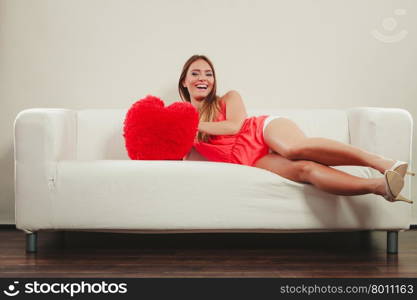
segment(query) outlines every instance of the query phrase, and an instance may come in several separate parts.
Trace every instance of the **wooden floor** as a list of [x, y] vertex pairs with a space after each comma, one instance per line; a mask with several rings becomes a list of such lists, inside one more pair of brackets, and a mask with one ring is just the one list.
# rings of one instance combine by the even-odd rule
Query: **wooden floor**
[[288, 277], [336, 277], [417, 277], [417, 230], [403, 232], [399, 234], [399, 255], [386, 254], [386, 231], [367, 232], [280, 234], [227, 234], [223, 233], [197, 234], [125, 234], [82, 232], [40, 232], [38, 239], [39, 246], [37, 254], [25, 254], [25, 233], [12, 229], [1, 229], [0, 234], [0, 277]]

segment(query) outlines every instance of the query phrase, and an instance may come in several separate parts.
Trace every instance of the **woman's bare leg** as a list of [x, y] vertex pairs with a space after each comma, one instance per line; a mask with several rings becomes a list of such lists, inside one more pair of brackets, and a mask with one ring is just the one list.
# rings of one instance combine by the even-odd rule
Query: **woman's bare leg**
[[319, 189], [337, 195], [358, 195], [372, 193], [382, 195], [386, 194], [385, 187], [384, 178], [365, 178], [354, 176], [333, 168], [311, 161], [302, 160], [292, 161], [278, 154], [268, 154], [257, 161], [255, 167], [268, 170], [290, 180], [302, 183], [310, 183]]
[[286, 118], [280, 118], [271, 121], [265, 129], [264, 138], [268, 146], [281, 155], [292, 160], [308, 160], [315, 161], [328, 166], [353, 165], [371, 167], [383, 173], [393, 165], [395, 161], [348, 144], [325, 138], [313, 137], [306, 137], [299, 127], [292, 121]]

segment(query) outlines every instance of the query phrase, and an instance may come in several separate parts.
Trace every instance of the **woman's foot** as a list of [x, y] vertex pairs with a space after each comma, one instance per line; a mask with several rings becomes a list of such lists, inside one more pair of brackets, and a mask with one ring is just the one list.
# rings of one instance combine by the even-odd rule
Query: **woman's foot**
[[404, 185], [404, 181], [401, 175], [393, 171], [387, 170], [384, 177], [378, 178], [375, 179], [376, 185], [374, 193], [380, 195], [390, 202], [403, 201], [411, 204], [413, 201], [406, 198], [400, 194], [401, 191]]
[[374, 193], [382, 196], [385, 198], [386, 196], [390, 196], [394, 198], [399, 194], [402, 188], [404, 183], [402, 179], [399, 175], [400, 174], [395, 174], [395, 172], [389, 171], [386, 172], [389, 173], [389, 177], [383, 176], [385, 177], [375, 178], [376, 184], [375, 192]]
[[376, 169], [382, 174], [384, 174], [386, 170], [390, 170], [392, 166], [396, 163], [396, 161], [391, 159], [381, 159], [377, 161], [375, 169]]
[[377, 162], [378, 167], [375, 168], [382, 174], [384, 174], [386, 170], [389, 170], [394, 171], [400, 174], [403, 178], [408, 174], [414, 176], [415, 176], [415, 173], [408, 171], [408, 164], [407, 162], [399, 161], [388, 159], [382, 159]]
[[400, 193], [404, 185], [404, 181], [402, 176], [398, 173], [394, 171], [388, 170], [386, 170], [384, 176], [386, 188], [386, 195], [383, 195], [385, 199], [392, 202], [396, 201], [397, 197]]
[[385, 182], [385, 178], [384, 177], [381, 177], [377, 178], [373, 178], [374, 181], [375, 179], [375, 189], [373, 192], [373, 193], [378, 195], [383, 196], [387, 195], [387, 187]]

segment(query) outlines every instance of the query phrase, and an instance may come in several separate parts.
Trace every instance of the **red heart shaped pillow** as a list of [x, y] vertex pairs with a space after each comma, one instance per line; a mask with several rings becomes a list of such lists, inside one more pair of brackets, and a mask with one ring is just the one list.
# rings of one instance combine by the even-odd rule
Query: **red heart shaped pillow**
[[198, 120], [198, 113], [193, 105], [187, 102], [176, 102], [164, 108], [164, 103], [160, 98], [149, 95], [144, 98], [134, 103], [128, 111], [124, 123], [124, 131], [125, 145], [130, 158], [136, 160], [181, 160], [191, 149], [197, 132]]

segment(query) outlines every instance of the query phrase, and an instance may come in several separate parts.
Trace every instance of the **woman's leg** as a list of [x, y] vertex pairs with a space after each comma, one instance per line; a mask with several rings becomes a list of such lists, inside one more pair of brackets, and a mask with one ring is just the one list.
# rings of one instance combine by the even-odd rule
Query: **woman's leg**
[[257, 161], [255, 167], [268, 170], [290, 180], [302, 183], [310, 183], [319, 189], [337, 195], [358, 195], [372, 193], [382, 195], [386, 194], [385, 187], [384, 178], [365, 178], [354, 176], [333, 168], [311, 161], [302, 160], [292, 161], [278, 154], [268, 154]]
[[357, 147], [326, 138], [312, 137], [307, 137], [293, 121], [286, 118], [278, 118], [270, 122], [265, 129], [264, 138], [266, 144], [276, 152], [285, 157], [292, 160], [308, 160], [315, 161], [328, 166], [353, 165], [371, 167], [383, 173], [393, 165], [395, 161], [373, 153], [368, 152]]

